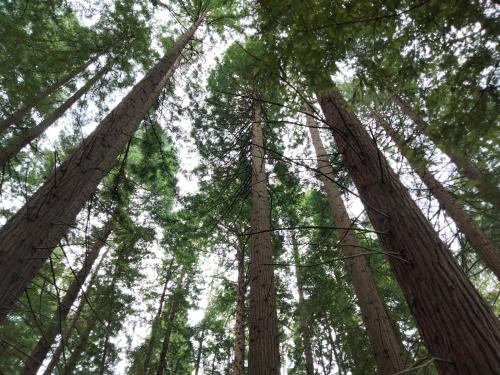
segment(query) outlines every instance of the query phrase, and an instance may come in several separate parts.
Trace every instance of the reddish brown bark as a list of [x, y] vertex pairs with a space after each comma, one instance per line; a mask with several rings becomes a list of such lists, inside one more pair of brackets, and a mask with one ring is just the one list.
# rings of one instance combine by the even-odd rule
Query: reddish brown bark
[[487, 374], [500, 372], [500, 361], [498, 355], [500, 344], [500, 323], [456, 263], [450, 251], [441, 241], [385, 159], [356, 116], [347, 110], [341, 94], [336, 90], [318, 93], [318, 99], [341, 154], [365, 206], [371, 222], [378, 233], [379, 239], [399, 283], [429, 351], [441, 374]]
[[163, 290], [160, 299], [159, 305], [155, 316], [153, 319], [151, 331], [151, 336], [149, 340], [144, 362], [144, 374], [148, 374], [151, 358], [152, 353], [155, 341], [156, 333], [159, 320], [163, 311], [163, 307], [166, 294], [167, 288], [172, 276], [172, 269], [174, 262], [171, 260], [166, 273]]
[[25, 366], [21, 374], [26, 375], [35, 375], [38, 371], [59, 332], [60, 322], [64, 322], [69, 313], [71, 308], [74, 303], [98, 256], [101, 249], [105, 244], [112, 229], [112, 222], [108, 221], [104, 227], [94, 235], [94, 240], [89, 252], [86, 255], [82, 267], [75, 276], [75, 278], [68, 288], [58, 308], [58, 310], [52, 318], [45, 331], [25, 363]]
[[[487, 175], [482, 172], [469, 160], [464, 157], [464, 155], [446, 144], [436, 144], [450, 159], [461, 173], [466, 177], [473, 182], [474, 186], [476, 186], [481, 195], [493, 204], [495, 208], [500, 209], [500, 189], [489, 179]], [[403, 113], [413, 121], [421, 132], [428, 135], [428, 124], [412, 107], [408, 102], [398, 95], [393, 95], [391, 98], [394, 103], [401, 109]]]
[[4, 226], [0, 231], [0, 275], [0, 322], [7, 315], [26, 287], [63, 236], [73, 224], [78, 213], [96, 189], [101, 180], [111, 169], [152, 104], [158, 97], [182, 57], [181, 52], [189, 41], [202, 21], [200, 17], [180, 38], [157, 64], [105, 118], [93, 132], [46, 181], [28, 201]]
[[314, 364], [309, 326], [307, 311], [305, 305], [305, 301], [303, 289], [303, 281], [300, 269], [300, 258], [298, 244], [294, 233], [292, 231], [292, 249], [295, 267], [296, 284], [299, 298], [298, 303], [299, 325], [304, 351], [305, 361], [306, 375], [314, 375]]
[[5, 118], [0, 120], [0, 134], [4, 132], [12, 125], [18, 122], [23, 119], [31, 109], [37, 105], [42, 101], [55, 92], [75, 77], [86, 69], [90, 64], [96, 60], [96, 57], [84, 63], [57, 81], [50, 85], [44, 90], [34, 97], [29, 100], [16, 110]]
[[[337, 233], [339, 240], [339, 244], [346, 259], [346, 264], [357, 298], [363, 320], [369, 337], [376, 364], [381, 374], [392, 374], [404, 370], [403, 354], [401, 350], [402, 345], [398, 339], [379, 293], [363, 252], [359, 245], [354, 229], [338, 229]], [[319, 170], [321, 174], [319, 178], [322, 182], [327, 195], [333, 221], [336, 227], [343, 228], [351, 228], [353, 224], [350, 219], [339, 190], [335, 182], [335, 173], [329, 161], [321, 139], [319, 131], [314, 120], [310, 115], [306, 115], [307, 124], [315, 151]]]
[[252, 205], [251, 216], [250, 285], [249, 348], [248, 368], [251, 375], [278, 375], [280, 370], [279, 339], [277, 320], [276, 299], [276, 292], [273, 279], [274, 275], [272, 264], [273, 260], [270, 226], [270, 213], [268, 203], [267, 178], [265, 167], [265, 155], [264, 151], [261, 118], [261, 109], [260, 104], [256, 102], [251, 138], [251, 161], [252, 165], [251, 192]]
[[235, 323], [235, 334], [233, 368], [232, 375], [244, 375], [244, 365], [245, 343], [244, 309], [246, 288], [245, 275], [245, 266], [244, 268], [245, 258], [244, 245], [238, 241], [237, 248], [237, 254], [238, 274], [237, 283], [236, 300]]
[[4, 147], [0, 151], [0, 169], [2, 169], [7, 162], [18, 154], [23, 148], [36, 139], [48, 129], [53, 124], [78, 100], [99, 80], [109, 71], [109, 66], [104, 66], [78, 90], [56, 109], [37, 125], [23, 131], [19, 134], [8, 140]]
[[494, 272], [498, 279], [500, 279], [500, 253], [493, 243], [474, 221], [472, 217], [468, 214], [454, 198], [450, 192], [435, 178], [422, 161], [417, 162], [411, 157], [410, 150], [401, 137], [395, 130], [383, 117], [378, 114], [374, 113], [377, 123], [386, 131], [401, 153], [407, 160], [411, 166], [448, 215], [452, 218], [461, 232], [465, 235], [467, 240], [476, 250], [479, 256], [487, 266]]

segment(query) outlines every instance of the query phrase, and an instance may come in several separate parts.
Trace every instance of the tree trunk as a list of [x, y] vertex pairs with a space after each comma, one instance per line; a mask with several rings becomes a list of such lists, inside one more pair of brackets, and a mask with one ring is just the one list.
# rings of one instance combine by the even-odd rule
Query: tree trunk
[[244, 245], [238, 240], [237, 249], [237, 254], [238, 274], [237, 283], [236, 300], [235, 325], [234, 360], [233, 358], [232, 373], [234, 375], [244, 375], [245, 334], [244, 315], [246, 286], [245, 277], [245, 269], [244, 265], [245, 261], [245, 256]]
[[86, 323], [84, 331], [81, 335], [77, 345], [74, 349], [68, 361], [64, 367], [63, 375], [73, 375], [74, 370], [81, 358], [81, 356], [87, 345], [88, 340], [91, 333], [94, 327], [94, 322], [89, 319]]
[[315, 151], [320, 175], [329, 202], [331, 215], [335, 226], [342, 229], [337, 229], [338, 242], [342, 250], [350, 277], [356, 294], [361, 313], [370, 341], [377, 366], [381, 374], [392, 374], [404, 370], [403, 352], [401, 350], [402, 345], [398, 339], [379, 293], [363, 252], [359, 245], [354, 229], [343, 229], [352, 228], [353, 224], [350, 219], [339, 190], [335, 182], [335, 173], [329, 161], [321, 139], [319, 131], [313, 118], [308, 114], [306, 114], [307, 124]]
[[36, 126], [25, 130], [7, 141], [6, 145], [0, 150], [0, 169], [2, 169], [7, 162], [17, 155], [23, 148], [36, 139], [48, 129], [53, 124], [78, 100], [99, 80], [108, 72], [110, 67], [106, 65], [102, 68], [78, 90], [63, 103]]
[[175, 319], [179, 306], [181, 298], [180, 294], [182, 291], [182, 284], [185, 275], [183, 271], [180, 276], [173, 294], [172, 295], [172, 302], [168, 314], [165, 329], [164, 339], [162, 345], [162, 349], [160, 355], [159, 362], [157, 368], [156, 375], [162, 375], [167, 368], [168, 364], [167, 357], [168, 352], [169, 354], [170, 339]]
[[25, 366], [21, 374], [26, 375], [36, 375], [42, 363], [50, 350], [53, 343], [59, 333], [60, 324], [64, 322], [69, 313], [71, 308], [75, 301], [100, 252], [112, 230], [112, 222], [110, 219], [101, 230], [96, 232], [94, 242], [91, 246], [90, 251], [86, 254], [82, 268], [78, 272], [75, 276], [75, 278], [68, 288], [58, 308], [58, 310], [52, 318], [45, 331], [25, 363]]
[[29, 100], [16, 110], [5, 118], [0, 120], [0, 134], [4, 133], [10, 126], [20, 121], [32, 108], [36, 106], [42, 101], [55, 92], [75, 77], [82, 72], [92, 63], [97, 59], [93, 58], [79, 66], [62, 78], [50, 85], [44, 90]]
[[291, 236], [292, 240], [292, 249], [295, 267], [296, 284], [299, 298], [298, 303], [299, 323], [300, 331], [302, 338], [302, 343], [304, 350], [305, 359], [306, 375], [314, 375], [314, 364], [308, 319], [308, 315], [305, 306], [305, 302], [303, 290], [303, 281], [300, 269], [300, 257], [298, 244], [294, 233], [292, 232]]
[[151, 336], [148, 345], [144, 363], [144, 374], [146, 375], [148, 374], [151, 358], [152, 353], [155, 341], [156, 333], [156, 329], [163, 310], [163, 306], [168, 285], [171, 279], [172, 275], [172, 269], [174, 262], [171, 260], [168, 267], [165, 278], [163, 290], [161, 295], [159, 304], [158, 309], [152, 323]]
[[385, 252], [420, 330], [431, 356], [435, 359], [436, 365], [441, 374], [487, 374], [500, 372], [500, 361], [498, 355], [500, 344], [500, 324], [478, 293], [456, 263], [449, 249], [445, 246], [417, 206], [356, 116], [345, 109], [345, 102], [337, 89], [317, 94], [318, 99], [345, 163], [348, 168]]
[[[470, 161], [465, 158], [464, 155], [445, 143], [441, 144], [436, 144], [449, 158], [463, 175], [472, 181], [473, 185], [477, 187], [479, 193], [491, 203], [493, 204], [496, 209], [500, 209], [500, 189], [489, 179], [487, 175], [483, 173]], [[413, 121], [421, 132], [429, 136], [428, 129], [429, 126], [410, 105], [409, 103], [400, 96], [396, 94], [391, 97], [392, 101], [401, 109], [403, 113]]]
[[195, 368], [194, 375], [198, 375], [200, 367], [201, 361], [202, 351], [203, 347], [203, 343], [205, 334], [205, 331], [204, 326], [198, 341], [198, 347], [195, 364]]
[[73, 332], [79, 319], [85, 305], [86, 299], [85, 293], [89, 293], [88, 292], [94, 284], [98, 275], [98, 272], [106, 255], [108, 251], [106, 251], [101, 258], [99, 262], [96, 266], [91, 278], [89, 281], [87, 289], [82, 295], [78, 306], [68, 326], [66, 331], [61, 338], [57, 347], [53, 352], [51, 360], [44, 371], [43, 375], [51, 375], [52, 371], [59, 361], [59, 360], [65, 349], [65, 347]]
[[204, 18], [200, 18], [191, 26], [156, 65], [131, 91], [68, 158], [47, 180], [19, 211], [8, 221], [0, 231], [0, 275], [0, 323], [10, 311], [30, 281], [35, 275], [63, 236], [74, 223], [75, 218], [85, 203], [95, 191], [101, 180], [115, 164], [117, 158], [128, 142], [153, 103], [158, 97], [182, 57], [181, 53]]
[[248, 366], [250, 375], [278, 375], [280, 370], [279, 339], [277, 321], [276, 298], [276, 292], [274, 284], [273, 259], [270, 225], [270, 213], [268, 203], [267, 178], [265, 168], [265, 155], [264, 151], [261, 118], [261, 107], [259, 103], [255, 103], [255, 116], [252, 124], [251, 147], [251, 159], [252, 167], [251, 190], [252, 203], [251, 214], [251, 228], [250, 293], [249, 348]]
[[418, 162], [411, 157], [410, 150], [401, 137], [389, 123], [379, 114], [373, 113], [378, 123], [385, 131], [396, 145], [401, 154], [405, 157], [411, 166], [448, 215], [453, 219], [460, 231], [464, 233], [470, 245], [476, 249], [479, 256], [487, 266], [500, 280], [500, 253], [493, 243], [479, 227], [472, 218], [458, 203], [451, 194], [432, 174], [426, 167], [426, 163]]

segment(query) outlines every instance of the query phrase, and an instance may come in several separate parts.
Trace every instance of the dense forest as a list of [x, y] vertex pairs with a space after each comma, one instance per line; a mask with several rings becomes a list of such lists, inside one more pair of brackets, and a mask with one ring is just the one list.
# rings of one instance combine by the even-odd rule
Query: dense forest
[[500, 59], [500, 2], [491, 0], [1, 0], [0, 15], [0, 374], [259, 375], [327, 375], [402, 374], [479, 375], [500, 374], [500, 138], [499, 109]]

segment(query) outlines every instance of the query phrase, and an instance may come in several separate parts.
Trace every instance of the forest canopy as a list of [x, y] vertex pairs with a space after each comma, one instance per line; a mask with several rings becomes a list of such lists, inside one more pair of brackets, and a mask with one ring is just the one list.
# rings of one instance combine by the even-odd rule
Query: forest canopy
[[3, 0], [0, 9], [0, 374], [259, 375], [429, 374], [452, 375], [500, 374], [500, 193], [499, 56], [500, 6], [497, 1], [479, 0]]

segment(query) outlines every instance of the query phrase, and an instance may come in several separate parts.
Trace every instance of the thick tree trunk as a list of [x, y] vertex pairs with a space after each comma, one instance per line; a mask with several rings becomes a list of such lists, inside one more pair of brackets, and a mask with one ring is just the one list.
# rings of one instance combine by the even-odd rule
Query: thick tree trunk
[[450, 251], [442, 242], [389, 165], [355, 115], [345, 109], [345, 102], [337, 89], [317, 94], [318, 99], [345, 163], [348, 168], [385, 252], [420, 330], [431, 356], [435, 358], [436, 365], [441, 374], [487, 374], [500, 372], [500, 360], [497, 353], [500, 343], [500, 324], [454, 260]]
[[4, 132], [12, 125], [20, 121], [32, 108], [36, 106], [42, 101], [55, 92], [75, 77], [82, 72], [92, 63], [97, 59], [93, 58], [79, 66], [62, 78], [50, 85], [44, 90], [34, 97], [29, 100], [16, 110], [5, 118], [0, 120], [0, 135]]
[[[381, 374], [392, 374], [404, 370], [403, 352], [401, 350], [402, 345], [398, 339], [379, 293], [363, 252], [359, 245], [354, 229], [337, 229], [339, 244], [342, 250], [350, 277], [355, 291], [363, 320], [368, 334], [377, 366]], [[325, 189], [330, 207], [331, 215], [335, 226], [341, 228], [351, 228], [353, 224], [350, 219], [342, 198], [341, 193], [334, 181], [336, 176], [327, 156], [316, 124], [313, 118], [307, 113], [306, 119], [312, 141], [315, 151], [321, 180]]]
[[232, 374], [235, 375], [244, 375], [245, 334], [244, 315], [246, 286], [245, 275], [245, 269], [244, 265], [245, 261], [245, 256], [244, 245], [239, 241], [237, 245], [237, 256], [238, 272], [237, 283], [236, 300], [235, 323], [234, 359], [233, 357]]
[[168, 352], [169, 354], [170, 338], [177, 313], [181, 300], [182, 286], [185, 274], [181, 273], [174, 291], [172, 295], [172, 301], [167, 317], [167, 321], [166, 321], [164, 338], [157, 368], [156, 375], [162, 375], [167, 368], [168, 364], [167, 357]]
[[296, 284], [299, 298], [298, 303], [299, 324], [305, 358], [306, 375], [314, 375], [314, 364], [308, 318], [308, 314], [306, 310], [303, 288], [303, 281], [300, 268], [300, 257], [298, 244], [294, 233], [292, 232], [291, 236], [292, 240], [292, 249], [295, 267]]
[[[500, 209], [500, 189], [483, 173], [471, 161], [466, 159], [461, 153], [444, 143], [445, 144], [436, 144], [449, 158], [463, 175], [472, 181], [473, 185], [476, 186], [480, 194], [494, 205], [495, 209]], [[401, 111], [413, 121], [421, 132], [429, 136], [428, 129], [428, 125], [424, 119], [416, 112], [408, 102], [398, 95], [393, 95], [391, 98], [394, 103], [401, 109]]]
[[6, 145], [0, 150], [0, 169], [2, 169], [6, 163], [18, 154], [23, 148], [36, 139], [48, 129], [53, 124], [78, 100], [99, 80], [109, 71], [109, 66], [104, 66], [89, 80], [78, 90], [63, 103], [36, 126], [25, 130], [7, 141]]
[[30, 281], [38, 271], [62, 237], [74, 223], [75, 218], [85, 203], [95, 191], [101, 180], [115, 164], [117, 158], [132, 136], [150, 107], [160, 94], [182, 57], [181, 52], [192, 37], [202, 20], [201, 18], [191, 26], [156, 65], [131, 91], [122, 101], [99, 125], [96, 129], [47, 180], [29, 200], [4, 226], [0, 231], [0, 275], [0, 322], [4, 319], [16, 302]]
[[53, 343], [59, 333], [60, 324], [64, 322], [69, 313], [71, 308], [75, 301], [98, 256], [101, 249], [105, 244], [112, 230], [112, 222], [110, 219], [101, 230], [97, 231], [94, 236], [94, 242], [91, 246], [90, 251], [86, 254], [83, 265], [76, 275], [74, 280], [69, 286], [58, 308], [58, 310], [52, 318], [45, 331], [25, 363], [25, 366], [21, 374], [26, 375], [35, 375], [38, 371]]
[[411, 166], [448, 215], [453, 219], [459, 229], [466, 236], [467, 240], [476, 250], [479, 256], [487, 266], [494, 272], [498, 279], [500, 279], [500, 253], [493, 243], [479, 227], [472, 218], [458, 203], [451, 194], [432, 174], [426, 167], [425, 163], [415, 161], [411, 156], [411, 151], [400, 136], [395, 130], [383, 117], [378, 114], [374, 113], [377, 122], [385, 131], [396, 145], [401, 154], [405, 157]]
[[[86, 295], [82, 293], [79, 304], [66, 330], [61, 338], [57, 347], [53, 352], [51, 360], [44, 371], [43, 375], [51, 375], [52, 371], [59, 361], [59, 360], [65, 349], [65, 347], [73, 332], [80, 317], [86, 302]], [[101, 258], [98, 264], [97, 264], [89, 281], [87, 289], [84, 293], [88, 293], [88, 292], [92, 287], [97, 279], [98, 273], [103, 261], [106, 256], [108, 251], [106, 251]]]
[[159, 305], [155, 316], [152, 323], [151, 334], [148, 344], [147, 351], [145, 356], [144, 365], [144, 375], [148, 374], [151, 358], [156, 336], [156, 332], [159, 320], [163, 311], [163, 307], [166, 294], [167, 288], [172, 276], [172, 270], [174, 262], [175, 261], [171, 260], [167, 269], [164, 284], [163, 290], [161, 295]]
[[270, 212], [268, 204], [267, 177], [265, 169], [265, 155], [264, 151], [261, 118], [261, 104], [256, 102], [254, 118], [252, 125], [251, 146], [251, 159], [252, 167], [251, 190], [252, 203], [251, 214], [251, 235], [250, 240], [251, 244], [250, 261], [250, 305], [249, 328], [249, 351], [248, 366], [250, 375], [278, 375], [280, 370], [279, 337], [277, 321], [276, 296], [276, 290], [274, 284], [273, 258], [270, 228]]

